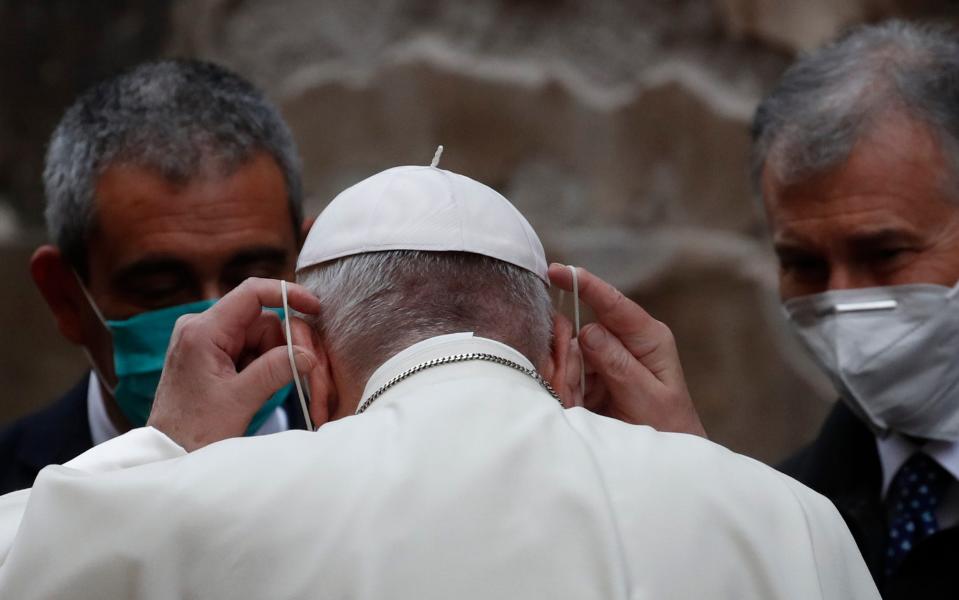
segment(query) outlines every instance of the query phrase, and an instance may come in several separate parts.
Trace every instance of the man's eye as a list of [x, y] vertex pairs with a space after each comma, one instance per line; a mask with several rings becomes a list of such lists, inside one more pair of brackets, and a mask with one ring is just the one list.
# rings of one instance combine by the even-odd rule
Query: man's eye
[[258, 263], [245, 266], [228, 273], [224, 278], [226, 284], [229, 289], [236, 287], [245, 280], [251, 277], [276, 279], [282, 277], [284, 270], [282, 265], [267, 263]]
[[873, 259], [881, 261], [890, 261], [901, 257], [910, 251], [908, 248], [888, 248], [886, 249], [878, 249], [873, 255]]
[[157, 286], [155, 287], [143, 287], [130, 294], [140, 306], [151, 308], [160, 308], [180, 303], [187, 302], [186, 298], [190, 295], [188, 290], [185, 290], [183, 286]]
[[123, 295], [139, 306], [154, 308], [178, 303], [193, 292], [192, 286], [178, 277], [147, 277], [125, 282], [122, 287]]
[[780, 267], [783, 272], [798, 278], [806, 279], [810, 279], [827, 276], [828, 268], [825, 261], [810, 257], [790, 257], [790, 258], [780, 258]]

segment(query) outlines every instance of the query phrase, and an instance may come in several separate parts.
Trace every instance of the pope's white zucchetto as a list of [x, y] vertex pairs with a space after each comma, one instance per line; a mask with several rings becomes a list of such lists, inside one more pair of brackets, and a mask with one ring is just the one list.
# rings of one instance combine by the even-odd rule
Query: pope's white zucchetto
[[445, 251], [469, 252], [494, 258], [528, 270], [548, 282], [546, 258], [542, 244], [527, 220], [506, 198], [491, 188], [465, 176], [431, 166], [400, 166], [378, 173], [356, 184], [337, 195], [313, 224], [298, 259], [297, 271], [340, 258], [370, 252], [393, 250]]

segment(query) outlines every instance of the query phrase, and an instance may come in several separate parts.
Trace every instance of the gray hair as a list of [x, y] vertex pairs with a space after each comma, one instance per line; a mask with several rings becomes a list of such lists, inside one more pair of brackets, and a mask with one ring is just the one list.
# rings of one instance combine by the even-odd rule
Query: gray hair
[[767, 162], [785, 184], [795, 183], [838, 166], [847, 159], [857, 141], [878, 119], [897, 111], [924, 124], [938, 137], [947, 155], [959, 157], [959, 39], [950, 28], [893, 20], [879, 25], [860, 26], [833, 43], [800, 59], [787, 70], [775, 88], [758, 106], [752, 126], [753, 140], [751, 174], [756, 191], [761, 190], [761, 177]]
[[550, 354], [552, 330], [552, 310], [547, 286], [537, 275], [508, 263], [472, 253], [415, 251], [382, 251], [350, 256], [316, 266], [298, 274], [297, 279], [322, 300], [322, 314], [313, 324], [328, 347], [344, 360], [352, 376], [364, 383], [376, 368], [392, 356], [413, 344], [437, 335], [466, 331], [507, 344], [521, 352], [539, 368]]
[[198, 60], [167, 60], [143, 64], [126, 73], [99, 84], [81, 95], [65, 114], [51, 137], [43, 173], [46, 197], [46, 221], [50, 238], [58, 245], [69, 263], [84, 277], [86, 273], [86, 245], [94, 223], [95, 190], [99, 176], [112, 164], [127, 163], [154, 169], [173, 182], [185, 182], [196, 176], [203, 167], [212, 164], [228, 174], [261, 150], [271, 155], [284, 175], [294, 231], [298, 233], [302, 219], [302, 189], [299, 159], [293, 137], [276, 108], [250, 83], [222, 67]]

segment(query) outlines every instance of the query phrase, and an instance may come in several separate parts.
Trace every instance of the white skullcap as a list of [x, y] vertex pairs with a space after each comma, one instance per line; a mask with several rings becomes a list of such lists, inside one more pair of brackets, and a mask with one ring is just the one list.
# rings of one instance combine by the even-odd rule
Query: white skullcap
[[467, 177], [431, 166], [401, 166], [378, 173], [341, 192], [319, 216], [311, 228], [297, 262], [297, 271], [335, 259], [363, 253], [392, 250], [449, 251], [469, 252], [494, 258], [528, 270], [548, 282], [546, 258], [542, 244], [527, 220], [506, 198], [491, 188]]

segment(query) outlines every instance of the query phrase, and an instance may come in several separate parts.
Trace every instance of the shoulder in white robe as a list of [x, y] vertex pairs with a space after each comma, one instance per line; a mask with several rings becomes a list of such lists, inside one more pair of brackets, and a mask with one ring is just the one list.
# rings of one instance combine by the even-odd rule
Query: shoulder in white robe
[[[279, 599], [611, 599], [876, 599], [879, 595], [842, 519], [827, 500], [778, 472], [696, 436], [663, 433], [598, 416], [580, 408], [564, 410], [533, 378], [502, 365], [475, 360], [425, 369], [388, 390], [363, 414], [327, 424], [314, 433], [299, 431], [220, 442], [189, 454], [153, 428], [135, 430], [91, 450], [65, 465], [46, 468], [32, 489], [0, 497], [0, 598]], [[414, 363], [464, 352], [490, 352], [531, 368], [524, 356], [497, 342], [460, 334], [427, 340], [391, 359], [370, 378], [367, 394]]]

